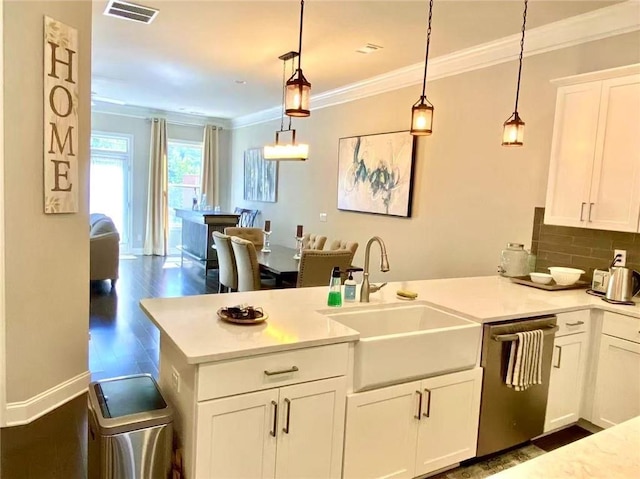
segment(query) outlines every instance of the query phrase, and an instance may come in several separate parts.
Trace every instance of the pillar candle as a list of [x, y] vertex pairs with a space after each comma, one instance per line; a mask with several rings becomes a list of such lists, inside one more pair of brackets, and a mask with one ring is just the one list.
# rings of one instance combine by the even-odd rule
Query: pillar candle
[[270, 220], [266, 220], [265, 222], [264, 229], [265, 232], [270, 232], [270, 227], [271, 223]]
[[302, 237], [303, 235], [303, 225], [297, 225], [296, 236], [298, 237]]

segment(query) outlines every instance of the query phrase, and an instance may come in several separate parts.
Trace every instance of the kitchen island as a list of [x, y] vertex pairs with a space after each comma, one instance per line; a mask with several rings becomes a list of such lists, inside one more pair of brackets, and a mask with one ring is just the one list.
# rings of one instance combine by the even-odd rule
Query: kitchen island
[[640, 416], [623, 423], [579, 440], [492, 476], [496, 479], [538, 479], [561, 478], [565, 479], [584, 478], [608, 478], [606, 479], [640, 477]]
[[[327, 317], [331, 313], [380, 308], [390, 310], [416, 305], [430, 306], [480, 324], [551, 314], [580, 312], [596, 314], [596, 320], [602, 323], [602, 311], [631, 321], [634, 335], [639, 329], [640, 307], [609, 304], [580, 290], [546, 291], [515, 284], [502, 277], [486, 277], [396, 282], [373, 294], [370, 303], [347, 303], [340, 309], [326, 307], [327, 288], [321, 287], [143, 300], [140, 306], [161, 331], [160, 362], [160, 382], [164, 392], [176, 408], [176, 429], [185, 452], [186, 477], [254, 477], [258, 475], [273, 477], [341, 477], [346, 395], [350, 398], [381, 394], [395, 388], [406, 389], [394, 404], [404, 404], [411, 418], [416, 400], [416, 386], [432, 391], [432, 381], [447, 377], [440, 376], [353, 395], [354, 345], [361, 333]], [[248, 326], [228, 324], [217, 319], [216, 310], [241, 303], [262, 307], [269, 318], [264, 324]], [[458, 384], [469, 384], [467, 391], [477, 399], [479, 354], [475, 369], [453, 373]], [[395, 297], [397, 288], [418, 292], [418, 301], [405, 301]], [[435, 464], [445, 467], [461, 460], [449, 460], [444, 452]], [[430, 403], [420, 393], [420, 407], [425, 406], [424, 415], [432, 412]], [[378, 398], [362, 406], [383, 404], [386, 399]], [[307, 442], [300, 442], [293, 431], [303, 434]], [[447, 441], [429, 440], [431, 448]], [[399, 443], [397, 450], [406, 456], [406, 447]], [[235, 448], [234, 443], [242, 443], [243, 449]], [[435, 387], [447, 386], [439, 381]]]

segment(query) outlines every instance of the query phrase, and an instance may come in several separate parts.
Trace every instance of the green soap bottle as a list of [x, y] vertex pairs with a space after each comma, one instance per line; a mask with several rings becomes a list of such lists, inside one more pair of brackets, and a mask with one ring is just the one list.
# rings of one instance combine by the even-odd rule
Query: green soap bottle
[[340, 270], [337, 266], [333, 268], [329, 288], [329, 292], [328, 296], [327, 305], [333, 307], [342, 307], [341, 281]]

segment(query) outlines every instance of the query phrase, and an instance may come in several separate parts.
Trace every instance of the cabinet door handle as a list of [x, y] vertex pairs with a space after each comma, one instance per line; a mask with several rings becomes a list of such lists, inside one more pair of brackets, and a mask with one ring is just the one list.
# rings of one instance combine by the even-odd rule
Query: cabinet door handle
[[566, 323], [566, 326], [579, 326], [584, 324], [584, 321], [578, 321], [574, 323]]
[[274, 371], [264, 370], [264, 374], [268, 376], [278, 375], [283, 374], [295, 372], [299, 371], [299, 368], [296, 366], [292, 366], [291, 368], [287, 369]]
[[419, 398], [418, 407], [418, 411], [417, 415], [413, 416], [417, 419], [420, 420], [422, 415], [422, 402], [423, 396], [421, 391], [416, 390], [415, 393], [418, 394]]
[[592, 207], [596, 204], [594, 203], [589, 203], [588, 220], [586, 221], [591, 222], [592, 222], [591, 216], [592, 214]]
[[586, 202], [582, 202], [581, 204], [580, 217], [580, 221], [584, 221], [583, 217], [584, 209], [585, 205], [586, 207]]
[[562, 347], [562, 346], [557, 345], [554, 347], [558, 348], [558, 360], [556, 365], [554, 365], [554, 368], [558, 368], [558, 370], [561, 366]]
[[290, 421], [291, 401], [287, 398], [285, 398], [284, 401], [287, 408], [286, 413], [285, 427], [283, 428], [283, 432], [287, 434], [289, 434], [290, 430]]
[[276, 437], [277, 433], [277, 429], [278, 409], [278, 404], [277, 402], [272, 400], [271, 403], [274, 412], [273, 415], [273, 427], [270, 433], [271, 436]]
[[425, 413], [423, 413], [423, 416], [429, 419], [430, 415], [431, 399], [432, 393], [430, 390], [425, 388], [424, 391], [424, 392], [428, 394], [427, 404], [427, 408]]

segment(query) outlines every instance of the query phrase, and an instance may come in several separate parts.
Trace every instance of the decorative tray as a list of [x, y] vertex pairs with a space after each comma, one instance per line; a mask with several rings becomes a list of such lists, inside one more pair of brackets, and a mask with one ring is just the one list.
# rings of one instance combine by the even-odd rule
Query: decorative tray
[[260, 306], [256, 308], [249, 306], [235, 306], [233, 307], [226, 307], [220, 308], [217, 312], [218, 317], [223, 321], [235, 324], [248, 325], [259, 324], [267, 320], [269, 315], [265, 314]]
[[511, 277], [510, 280], [515, 283], [549, 291], [564, 290], [571, 289], [575, 289], [588, 287], [590, 283], [583, 281], [578, 281], [571, 285], [558, 285], [552, 279], [551, 283], [545, 284], [535, 283], [531, 280], [529, 276], [524, 276], [520, 277]]

